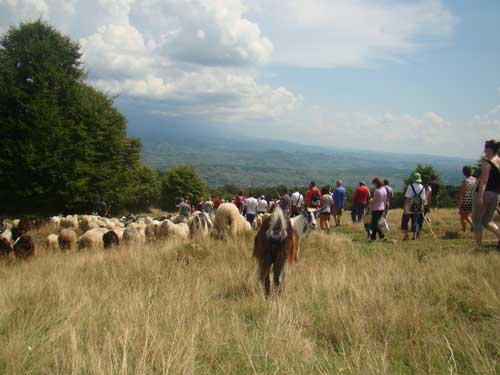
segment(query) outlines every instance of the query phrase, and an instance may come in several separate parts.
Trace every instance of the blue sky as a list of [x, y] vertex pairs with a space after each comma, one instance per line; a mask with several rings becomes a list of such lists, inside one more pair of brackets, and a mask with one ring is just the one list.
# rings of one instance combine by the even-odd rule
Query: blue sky
[[275, 85], [283, 85], [295, 92], [300, 92], [309, 100], [323, 106], [334, 105], [340, 108], [355, 111], [361, 107], [372, 112], [383, 110], [392, 111], [398, 110], [415, 114], [428, 111], [438, 112], [455, 121], [491, 110], [499, 101], [497, 88], [500, 81], [500, 1], [470, 1], [457, 0], [444, 2], [457, 18], [457, 24], [451, 37], [441, 45], [434, 45], [400, 62], [378, 63], [368, 68], [302, 69], [269, 65], [264, 68], [260, 80]]
[[81, 43], [90, 83], [101, 90], [119, 95], [118, 106], [125, 112], [143, 113], [144, 122], [153, 117], [155, 126], [164, 127], [177, 123], [228, 130], [249, 136], [274, 138], [303, 143], [387, 151], [477, 157], [486, 138], [498, 138], [500, 133], [500, 2], [495, 0], [286, 0], [44, 0], [0, 0], [0, 33], [19, 21], [42, 18]]

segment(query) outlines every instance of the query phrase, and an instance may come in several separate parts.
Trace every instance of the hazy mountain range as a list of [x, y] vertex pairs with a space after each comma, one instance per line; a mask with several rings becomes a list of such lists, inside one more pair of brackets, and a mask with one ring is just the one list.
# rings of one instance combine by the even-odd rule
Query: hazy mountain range
[[228, 184], [239, 186], [265, 186], [282, 184], [304, 186], [313, 178], [320, 184], [332, 183], [338, 178], [342, 178], [347, 185], [354, 185], [360, 180], [368, 180], [377, 175], [390, 179], [392, 184], [397, 187], [402, 186], [402, 179], [410, 174], [418, 163], [432, 164], [441, 175], [444, 182], [448, 184], [458, 184], [461, 180], [461, 167], [466, 164], [473, 164], [474, 160], [425, 155], [413, 155], [366, 151], [305, 145], [275, 140], [244, 137], [231, 130], [222, 130], [212, 127], [179, 123], [166, 125], [159, 119], [150, 119], [138, 118], [132, 113], [127, 113], [129, 121], [129, 134], [141, 138], [143, 145], [143, 157], [146, 163], [159, 170], [164, 170], [177, 165], [191, 165], [204, 177], [208, 185], [212, 187]]

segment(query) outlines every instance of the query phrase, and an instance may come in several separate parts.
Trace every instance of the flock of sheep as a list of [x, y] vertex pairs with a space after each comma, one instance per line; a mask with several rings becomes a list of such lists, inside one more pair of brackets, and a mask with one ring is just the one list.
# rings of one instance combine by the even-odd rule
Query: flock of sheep
[[[173, 239], [184, 240], [213, 236], [219, 239], [236, 237], [252, 230], [251, 226], [239, 212], [236, 206], [231, 203], [221, 204], [214, 215], [197, 211], [188, 218], [183, 216], [165, 216], [157, 218], [131, 216], [111, 219], [94, 215], [82, 215], [54, 216], [44, 222], [54, 229], [54, 233], [47, 236], [46, 243], [48, 248], [53, 250], [92, 249], [107, 249], [121, 244], [128, 245], [138, 245]], [[0, 237], [0, 255], [7, 256], [13, 253], [20, 258], [29, 258], [35, 254], [35, 246], [29, 234], [33, 223], [23, 220], [15, 220], [10, 223], [4, 223]], [[254, 229], [262, 222], [262, 217], [256, 221]]]

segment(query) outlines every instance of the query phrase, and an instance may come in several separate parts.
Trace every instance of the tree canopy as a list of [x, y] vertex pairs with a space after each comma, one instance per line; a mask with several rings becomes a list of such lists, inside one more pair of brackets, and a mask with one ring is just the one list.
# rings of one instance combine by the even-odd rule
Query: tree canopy
[[[80, 46], [44, 22], [35, 21], [10, 28], [0, 39], [0, 122], [2, 137], [2, 151], [0, 155], [0, 196], [5, 210], [39, 212], [91, 211], [99, 199], [110, 202], [115, 208], [138, 204], [141, 193], [149, 197], [145, 201], [153, 201], [152, 195], [159, 193], [159, 184], [153, 177], [155, 172], [147, 169], [140, 161], [141, 144], [138, 140], [127, 138], [125, 117], [114, 107], [112, 98], [94, 89], [85, 83], [86, 75], [81, 62]], [[150, 184], [154, 186], [151, 190], [137, 188], [138, 184]]]
[[193, 202], [194, 202], [201, 198], [205, 198], [208, 193], [208, 190], [205, 182], [202, 178], [198, 176], [194, 168], [186, 166], [172, 167], [162, 178], [162, 189], [160, 203], [162, 209], [169, 210], [174, 210], [176, 206], [185, 196], [189, 196]]

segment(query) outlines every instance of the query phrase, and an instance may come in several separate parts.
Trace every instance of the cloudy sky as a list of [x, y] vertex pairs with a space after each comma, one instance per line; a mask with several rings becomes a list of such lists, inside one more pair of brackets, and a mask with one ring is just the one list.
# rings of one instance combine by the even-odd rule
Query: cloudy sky
[[136, 111], [163, 119], [164, 126], [179, 121], [197, 126], [211, 125], [248, 135], [283, 139], [304, 143], [388, 151], [478, 157], [484, 138], [500, 138], [500, 0], [442, 0], [259, 0], [0, 0], [0, 33], [17, 22], [42, 18], [81, 43], [91, 84], [109, 93], [120, 94], [117, 105], [125, 109], [132, 105]]

